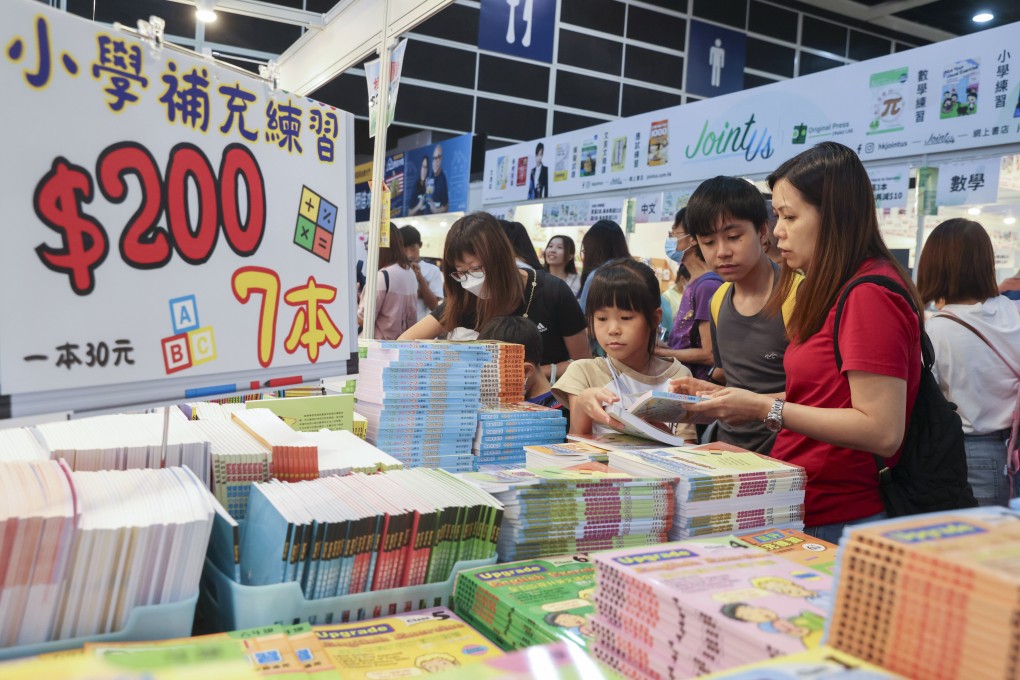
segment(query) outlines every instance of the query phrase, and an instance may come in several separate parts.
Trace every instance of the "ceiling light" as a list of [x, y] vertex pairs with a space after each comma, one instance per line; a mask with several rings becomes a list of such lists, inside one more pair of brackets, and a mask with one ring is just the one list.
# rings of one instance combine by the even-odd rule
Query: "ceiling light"
[[1008, 225], [1012, 225], [1016, 223], [1016, 218], [1012, 216], [1008, 216], [1003, 220], [1004, 224]]
[[214, 10], [216, 4], [215, 0], [199, 0], [196, 4], [196, 16], [198, 20], [204, 23], [214, 22], [216, 20], [217, 16]]
[[968, 214], [973, 216], [977, 216], [981, 213], [981, 209], [977, 207], [973, 207], [968, 209]]
[[981, 12], [975, 15], [974, 15], [972, 20], [976, 23], [985, 23], [990, 21], [994, 19], [994, 15], [989, 12]]

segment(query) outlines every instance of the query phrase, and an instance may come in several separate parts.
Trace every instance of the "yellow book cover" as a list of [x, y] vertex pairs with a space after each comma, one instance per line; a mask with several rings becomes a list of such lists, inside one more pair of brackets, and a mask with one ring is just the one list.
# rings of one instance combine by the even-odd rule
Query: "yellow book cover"
[[112, 647], [107, 648], [108, 653], [101, 656], [82, 656], [49, 655], [0, 664], [0, 676], [7, 680], [39, 680], [43, 678], [59, 678], [63, 680], [198, 680], [208, 678], [220, 680], [254, 680], [260, 677], [246, 656], [244, 646], [236, 640], [223, 639], [196, 643], [182, 646], [149, 647], [142, 649], [123, 648], [117, 651]]
[[380, 680], [407, 677], [457, 668], [483, 660], [502, 655], [502, 651], [445, 607], [440, 607], [421, 611], [353, 623], [318, 626], [314, 629], [341, 676], [347, 680]]
[[353, 410], [354, 396], [349, 394], [312, 396], [278, 399], [267, 399], [246, 402], [246, 409], [267, 408], [276, 414], [294, 430], [305, 432], [316, 432], [322, 429], [353, 431]]

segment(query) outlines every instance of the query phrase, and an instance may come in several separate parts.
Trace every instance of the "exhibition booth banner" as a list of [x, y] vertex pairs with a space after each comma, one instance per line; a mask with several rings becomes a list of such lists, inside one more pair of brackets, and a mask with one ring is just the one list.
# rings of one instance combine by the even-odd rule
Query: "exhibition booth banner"
[[[384, 181], [390, 193], [390, 217], [404, 217], [404, 196], [403, 192], [404, 174], [404, 163], [405, 153], [398, 152], [385, 157]], [[370, 221], [371, 191], [371, 183], [373, 163], [369, 162], [355, 166], [354, 202], [356, 222], [366, 222]]]
[[179, 398], [283, 383], [318, 373], [343, 374], [357, 358], [353, 259], [352, 116], [315, 101], [272, 89], [266, 82], [199, 56], [110, 29], [28, 0], [16, 0], [0, 5], [0, 42], [6, 46], [0, 65], [1, 112], [9, 133], [0, 166], [4, 228], [0, 241], [0, 391], [6, 395], [148, 383], [132, 400]]
[[717, 175], [763, 174], [820, 141], [836, 141], [855, 149], [864, 161], [1016, 143], [1020, 138], [1020, 23], [1010, 25], [814, 74], [485, 152], [482, 201], [487, 204], [566, 196], [700, 180]]

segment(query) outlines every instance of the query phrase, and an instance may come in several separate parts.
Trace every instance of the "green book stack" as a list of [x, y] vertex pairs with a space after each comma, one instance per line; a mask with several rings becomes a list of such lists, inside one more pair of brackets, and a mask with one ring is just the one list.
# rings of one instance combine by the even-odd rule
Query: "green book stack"
[[454, 593], [454, 609], [463, 619], [505, 650], [517, 649], [560, 641], [569, 641], [585, 649], [592, 638], [588, 618], [594, 611], [592, 601], [595, 584], [593, 567], [584, 555], [569, 555], [515, 562], [463, 571], [457, 577]]

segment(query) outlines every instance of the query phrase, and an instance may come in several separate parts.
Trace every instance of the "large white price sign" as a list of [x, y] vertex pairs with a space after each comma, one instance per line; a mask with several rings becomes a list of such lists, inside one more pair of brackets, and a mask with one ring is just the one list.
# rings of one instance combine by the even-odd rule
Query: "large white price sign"
[[0, 159], [0, 200], [5, 221], [0, 246], [0, 394], [14, 397], [13, 415], [19, 415], [17, 395], [51, 395], [53, 403], [26, 410], [118, 405], [131, 401], [179, 399], [347, 372], [357, 357], [353, 317], [353, 189], [350, 115], [308, 99], [273, 90], [263, 81], [189, 53], [155, 45], [25, 0], [14, 0], [0, 5], [0, 42], [7, 46], [0, 61], [0, 84], [6, 148]]

